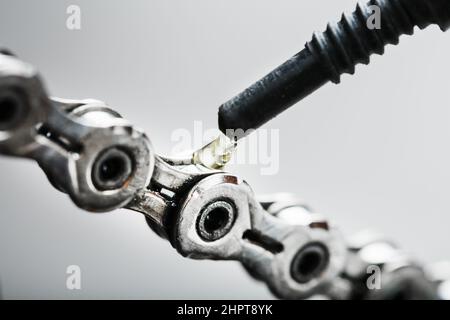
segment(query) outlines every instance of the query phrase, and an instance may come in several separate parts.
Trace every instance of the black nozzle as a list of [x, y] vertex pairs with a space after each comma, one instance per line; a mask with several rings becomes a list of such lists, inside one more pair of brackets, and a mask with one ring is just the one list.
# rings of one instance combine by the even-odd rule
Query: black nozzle
[[[219, 129], [226, 134], [228, 129], [248, 132], [249, 129], [256, 129], [313, 92], [329, 81], [338, 84], [340, 80], [340, 76], [344, 73], [353, 74], [358, 63], [368, 64], [373, 53], [383, 55], [385, 46], [389, 44], [398, 44], [400, 36], [404, 34], [412, 35], [415, 25], [422, 29], [432, 24], [437, 24], [444, 31], [450, 27], [450, 0], [372, 0], [365, 4], [358, 4], [356, 10], [350, 14], [343, 14], [339, 23], [329, 24], [325, 32], [314, 34], [312, 40], [306, 44], [306, 48], [244, 91], [221, 106], [219, 110]], [[381, 25], [372, 27], [368, 23], [377, 13], [374, 6], [379, 9], [379, 14]]]

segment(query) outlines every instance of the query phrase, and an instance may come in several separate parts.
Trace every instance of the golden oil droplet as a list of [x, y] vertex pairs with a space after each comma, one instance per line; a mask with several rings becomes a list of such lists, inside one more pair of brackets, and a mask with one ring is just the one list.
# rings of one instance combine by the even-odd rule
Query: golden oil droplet
[[236, 142], [228, 137], [221, 132], [218, 137], [214, 140], [193, 154], [193, 164], [200, 164], [208, 168], [213, 169], [221, 169], [230, 161], [234, 151], [236, 147]]

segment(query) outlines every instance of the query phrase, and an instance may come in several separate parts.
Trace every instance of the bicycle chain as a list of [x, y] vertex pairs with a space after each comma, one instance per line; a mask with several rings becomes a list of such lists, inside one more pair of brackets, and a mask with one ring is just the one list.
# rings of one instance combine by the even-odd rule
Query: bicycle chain
[[[99, 100], [67, 100], [48, 97], [37, 71], [30, 65], [5, 52], [0, 57], [0, 154], [35, 159], [55, 188], [67, 194], [78, 207], [91, 212], [107, 212], [122, 207], [143, 213], [150, 227], [159, 235], [168, 240], [181, 255], [196, 259], [239, 260], [251, 276], [266, 283], [277, 297], [289, 299], [301, 299], [319, 296], [331, 299], [446, 298], [444, 288], [449, 286], [450, 275], [436, 277], [437, 271], [431, 274], [387, 241], [376, 238], [345, 241], [337, 229], [320, 215], [311, 212], [304, 203], [289, 195], [278, 195], [257, 200], [246, 182], [222, 169], [230, 155], [230, 146], [233, 142], [222, 136], [204, 148], [183, 159], [166, 158], [156, 154], [147, 136]], [[381, 288], [369, 288], [367, 269], [376, 265], [381, 273]]]

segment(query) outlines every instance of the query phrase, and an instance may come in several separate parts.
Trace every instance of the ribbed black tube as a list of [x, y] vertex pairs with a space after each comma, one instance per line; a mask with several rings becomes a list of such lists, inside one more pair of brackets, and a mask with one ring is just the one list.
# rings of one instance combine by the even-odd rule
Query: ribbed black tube
[[[385, 46], [389, 44], [398, 44], [400, 36], [404, 34], [412, 35], [415, 25], [422, 29], [432, 24], [437, 24], [444, 31], [450, 27], [450, 0], [372, 0], [365, 4], [358, 4], [356, 10], [351, 14], [343, 14], [340, 22], [328, 24], [326, 31], [322, 33], [315, 33], [311, 41], [307, 43], [305, 49], [290, 59], [263, 78], [238, 95], [222, 105], [219, 109], [219, 129], [226, 134], [227, 129], [240, 130], [256, 129], [329, 81], [340, 83], [340, 76], [344, 73], [354, 74], [357, 63], [369, 64], [371, 54], [383, 54]], [[373, 5], [380, 9], [381, 25], [379, 29], [368, 27], [368, 21], [375, 13]]]

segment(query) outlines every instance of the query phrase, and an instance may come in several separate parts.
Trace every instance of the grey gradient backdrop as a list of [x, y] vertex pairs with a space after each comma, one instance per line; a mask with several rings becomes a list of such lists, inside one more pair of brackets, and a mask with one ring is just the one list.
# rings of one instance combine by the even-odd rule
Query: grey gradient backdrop
[[[327, 21], [339, 18], [342, 9], [353, 9], [355, 0], [215, 0], [49, 1], [0, 0], [0, 42], [39, 68], [51, 93], [62, 97], [103, 99], [132, 121], [146, 130], [158, 152], [167, 153], [173, 146], [170, 142], [171, 133], [178, 128], [192, 129], [193, 121], [202, 119], [209, 128], [215, 126], [217, 106], [301, 49], [314, 30], [323, 30]], [[399, 47], [389, 47], [384, 57], [375, 56], [370, 66], [360, 66], [355, 77], [344, 76], [341, 86], [328, 85], [273, 121], [267, 128], [280, 128], [280, 174], [273, 176], [261, 176], [258, 166], [237, 166], [233, 169], [247, 180], [258, 193], [289, 191], [304, 197], [315, 210], [324, 213], [347, 234], [370, 227], [389, 235], [405, 248], [427, 263], [449, 257], [450, 193], [450, 115], [448, 74], [450, 70], [450, 36], [433, 27], [410, 38], [404, 36]], [[0, 158], [0, 273], [1, 291], [4, 298], [272, 298], [265, 286], [250, 279], [237, 263], [193, 261], [182, 258], [164, 241], [151, 232], [140, 215], [124, 210], [102, 215], [89, 214], [75, 207], [66, 196], [53, 189], [37, 166], [29, 161]], [[77, 263], [82, 269], [82, 291], [69, 291], [65, 289], [66, 266]], [[75, 3], [82, 8], [82, 31], [70, 31], [65, 28], [66, 7]]]

